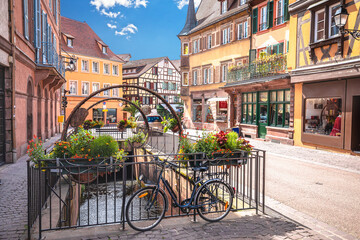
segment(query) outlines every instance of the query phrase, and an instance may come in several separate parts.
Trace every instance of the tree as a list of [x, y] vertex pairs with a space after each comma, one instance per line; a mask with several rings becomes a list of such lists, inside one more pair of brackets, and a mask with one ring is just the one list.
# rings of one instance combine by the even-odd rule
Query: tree
[[[133, 105], [132, 104], [128, 104], [124, 107], [123, 111], [126, 111], [130, 113], [132, 117], [135, 117], [135, 115], [138, 111], [139, 112], [137, 108]], [[134, 103], [136, 106], [140, 107], [140, 104], [138, 100], [134, 101], [131, 102]]]

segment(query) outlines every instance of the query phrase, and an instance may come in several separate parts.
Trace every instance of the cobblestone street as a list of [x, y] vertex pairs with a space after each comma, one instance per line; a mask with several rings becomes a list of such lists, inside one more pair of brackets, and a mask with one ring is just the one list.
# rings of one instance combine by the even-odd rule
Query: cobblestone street
[[[1, 218], [0, 223], [0, 239], [25, 239], [25, 232], [27, 228], [27, 166], [26, 161], [28, 158], [27, 154], [19, 159], [15, 164], [8, 164], [0, 167], [0, 178], [2, 182], [0, 186], [0, 214]], [[44, 149], [49, 147], [61, 137], [59, 135], [52, 138], [44, 144]]]

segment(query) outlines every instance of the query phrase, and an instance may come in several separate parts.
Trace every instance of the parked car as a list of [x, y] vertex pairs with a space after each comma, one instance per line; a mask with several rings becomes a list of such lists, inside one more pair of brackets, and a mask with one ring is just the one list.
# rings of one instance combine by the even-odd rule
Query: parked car
[[[152, 114], [146, 115], [147, 119], [150, 128], [163, 130], [163, 127], [161, 123], [163, 120], [163, 118], [158, 114], [150, 113]], [[135, 120], [138, 126], [145, 125], [145, 123], [142, 115], [140, 115], [136, 117]]]

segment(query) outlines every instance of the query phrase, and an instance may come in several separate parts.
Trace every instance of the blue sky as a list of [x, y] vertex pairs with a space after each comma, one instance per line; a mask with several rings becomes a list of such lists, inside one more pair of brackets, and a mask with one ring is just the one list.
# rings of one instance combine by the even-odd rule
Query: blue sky
[[[61, 12], [63, 16], [80, 21], [86, 21], [89, 25], [105, 43], [109, 45], [112, 51], [116, 54], [130, 53], [133, 60], [156, 57], [167, 56], [171, 59], [180, 59], [180, 42], [177, 36], [185, 24], [188, 0], [61, 0]], [[198, 4], [199, 0], [195, 2]]]

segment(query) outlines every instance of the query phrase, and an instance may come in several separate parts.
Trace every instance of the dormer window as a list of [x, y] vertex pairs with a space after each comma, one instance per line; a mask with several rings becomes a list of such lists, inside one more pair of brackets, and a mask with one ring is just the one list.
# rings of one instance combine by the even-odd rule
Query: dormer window
[[67, 38], [67, 46], [69, 47], [73, 47], [73, 39], [69, 38]]
[[102, 46], [102, 50], [103, 54], [107, 54], [107, 47], [106, 46]]
[[221, 2], [221, 14], [223, 14], [227, 12], [227, 0], [225, 0]]

